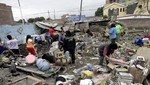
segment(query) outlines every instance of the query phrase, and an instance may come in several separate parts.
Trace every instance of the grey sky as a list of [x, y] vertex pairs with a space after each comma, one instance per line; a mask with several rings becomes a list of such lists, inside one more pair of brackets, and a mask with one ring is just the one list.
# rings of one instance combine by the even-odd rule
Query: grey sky
[[[36, 16], [40, 17], [41, 16], [48, 17], [48, 10], [50, 13], [50, 17], [53, 18], [54, 18], [54, 11], [55, 9], [55, 14], [57, 19], [64, 14], [77, 14], [77, 15], [79, 14], [80, 2], [82, 0], [20, 0], [20, 2], [22, 10], [23, 18], [27, 19], [31, 17], [38, 17]], [[105, 0], [83, 0], [83, 10], [82, 14], [86, 15], [87, 16], [94, 16], [94, 14], [97, 8], [103, 6], [105, 2]], [[18, 0], [0, 0], [0, 3], [4, 3], [8, 5], [12, 6], [13, 15], [15, 19], [16, 20], [21, 18], [20, 13], [18, 2]]]

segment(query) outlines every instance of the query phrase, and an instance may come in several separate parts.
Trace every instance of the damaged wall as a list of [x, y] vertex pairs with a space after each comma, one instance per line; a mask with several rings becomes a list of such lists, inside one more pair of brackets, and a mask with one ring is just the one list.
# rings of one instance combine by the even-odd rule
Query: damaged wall
[[0, 26], [0, 30], [1, 34], [0, 32], [0, 37], [3, 41], [7, 41], [8, 40], [6, 36], [9, 34], [10, 36], [11, 34], [13, 38], [17, 38], [19, 40], [19, 44], [22, 44], [24, 41], [26, 35], [30, 35], [34, 34], [38, 32], [34, 24], [28, 24], [24, 25], [23, 26], [21, 25], [16, 25], [12, 26], [10, 25], [6, 25]]

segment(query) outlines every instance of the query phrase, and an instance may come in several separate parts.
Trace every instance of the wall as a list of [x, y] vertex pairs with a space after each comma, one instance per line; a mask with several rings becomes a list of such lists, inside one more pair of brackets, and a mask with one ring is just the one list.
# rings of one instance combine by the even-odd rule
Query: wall
[[144, 19], [127, 19], [119, 20], [119, 22], [124, 23], [125, 26], [128, 27], [138, 27], [136, 28], [143, 27], [150, 27], [150, 18], [148, 19], [144, 18], [146, 19], [142, 18]]
[[24, 41], [26, 35], [31, 35], [37, 33], [38, 33], [38, 31], [35, 26], [35, 24], [28, 24], [24, 25], [23, 26], [21, 25], [16, 25], [12, 26], [10, 25], [6, 25], [0, 26], [0, 30], [1, 34], [0, 32], [0, 37], [3, 41], [7, 41], [8, 40], [6, 36], [9, 34], [10, 36], [11, 34], [13, 38], [17, 38], [19, 40], [19, 44], [22, 44]]
[[11, 25], [15, 24], [12, 12], [11, 7], [12, 6], [8, 6], [5, 4], [0, 3], [0, 25]]

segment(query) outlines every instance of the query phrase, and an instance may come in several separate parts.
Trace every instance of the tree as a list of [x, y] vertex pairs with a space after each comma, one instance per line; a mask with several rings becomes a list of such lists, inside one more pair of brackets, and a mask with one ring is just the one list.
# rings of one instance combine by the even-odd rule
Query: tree
[[95, 11], [95, 16], [103, 16], [103, 8], [105, 7], [102, 7], [98, 8], [96, 12]]
[[[22, 23], [22, 19], [21, 19], [16, 22], [18, 23]], [[23, 19], [24, 23], [26, 23], [25, 19]]]
[[33, 23], [34, 22], [34, 18], [29, 18], [28, 21], [28, 23]]

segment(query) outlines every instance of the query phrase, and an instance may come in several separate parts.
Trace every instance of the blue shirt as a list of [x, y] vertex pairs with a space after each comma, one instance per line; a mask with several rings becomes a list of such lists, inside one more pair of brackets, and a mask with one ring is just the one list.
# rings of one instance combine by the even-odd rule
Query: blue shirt
[[109, 32], [110, 34], [110, 39], [112, 39], [116, 38], [116, 28], [114, 27], [112, 28], [111, 28]]
[[[64, 35], [59, 35], [59, 36], [58, 40], [61, 41], [63, 41], [65, 37]], [[61, 44], [63, 43], [59, 42], [59, 44]]]
[[48, 40], [51, 38], [50, 34], [48, 33], [45, 34], [45, 39]]

